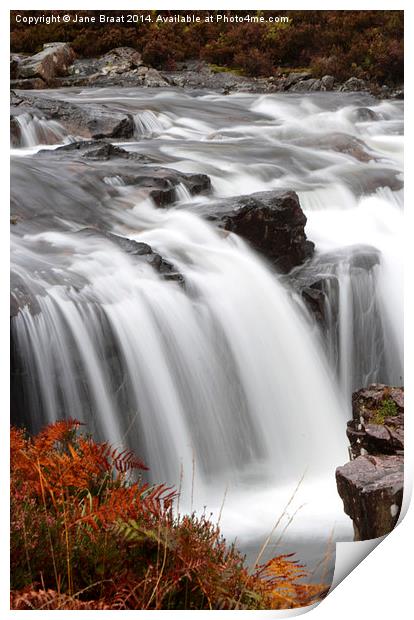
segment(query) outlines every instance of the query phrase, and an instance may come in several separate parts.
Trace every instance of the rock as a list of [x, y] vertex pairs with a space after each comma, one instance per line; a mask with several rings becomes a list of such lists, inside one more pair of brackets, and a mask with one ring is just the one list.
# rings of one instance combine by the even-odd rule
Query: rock
[[306, 218], [300, 206], [297, 194], [292, 191], [276, 191], [261, 192], [229, 199], [223, 202], [209, 204], [205, 213], [208, 218], [215, 221], [226, 230], [231, 231], [239, 235], [250, 243], [254, 249], [264, 256], [280, 271], [286, 273], [312, 256], [314, 249], [314, 244], [306, 239], [305, 229]]
[[342, 86], [338, 89], [342, 92], [355, 91], [363, 91], [368, 90], [367, 83], [363, 80], [355, 77], [350, 77]]
[[326, 309], [325, 304], [326, 298], [326, 294], [324, 290], [324, 282], [322, 279], [309, 286], [303, 287], [301, 291], [301, 296], [316, 319], [318, 323], [324, 325], [326, 317]]
[[309, 136], [293, 140], [292, 143], [300, 146], [316, 148], [323, 150], [340, 152], [350, 156], [362, 162], [368, 162], [375, 159], [375, 156], [369, 152], [367, 145], [361, 140], [353, 136], [343, 133], [337, 132], [333, 132], [325, 135], [316, 135], [311, 137]]
[[342, 467], [336, 469], [336, 478], [338, 491], [344, 503], [345, 512], [351, 517], [354, 523], [355, 540], [364, 540], [378, 537], [389, 533], [396, 524], [401, 509], [403, 493], [404, 449], [404, 388], [388, 386], [381, 384], [374, 384], [354, 392], [352, 399], [352, 409], [353, 419], [348, 423], [347, 434], [351, 445], [350, 449], [351, 461]]
[[53, 82], [54, 78], [67, 75], [69, 67], [72, 65], [75, 55], [71, 47], [66, 43], [56, 43], [48, 43], [43, 46], [43, 50], [37, 54], [20, 60], [16, 69], [16, 77], [22, 79], [26, 79], [41, 78], [47, 86]]
[[11, 56], [10, 54], [10, 79], [16, 79], [17, 77], [17, 71], [20, 61], [20, 57], [16, 55], [12, 54]]
[[344, 503], [344, 510], [353, 520], [355, 540], [370, 540], [387, 534], [395, 527], [400, 513], [403, 494], [404, 470], [403, 457], [398, 455], [380, 456], [367, 455], [359, 457], [336, 470], [336, 479], [338, 491]]
[[127, 86], [164, 87], [169, 85], [168, 79], [155, 69], [144, 65], [142, 59], [141, 54], [135, 49], [128, 47], [118, 47], [99, 58], [95, 59], [84, 59], [76, 60], [70, 69], [70, 78], [67, 79], [60, 85], [65, 86], [74, 86], [78, 85], [87, 86]]
[[365, 122], [376, 121], [381, 120], [381, 116], [373, 110], [367, 107], [359, 107], [352, 110], [350, 114], [350, 119], [354, 122]]
[[314, 78], [307, 79], [301, 80], [292, 85], [289, 89], [290, 92], [308, 92], [321, 90], [322, 81]]
[[391, 97], [391, 98], [400, 100], [404, 99], [404, 88], [400, 88], [402, 89], [397, 89], [392, 92]]
[[335, 83], [335, 78], [330, 75], [326, 75], [321, 78], [321, 90], [326, 91], [332, 91]]
[[184, 173], [168, 168], [145, 164], [153, 163], [152, 159], [133, 151], [128, 151], [107, 142], [92, 140], [94, 141], [81, 141], [62, 146], [54, 150], [42, 150], [38, 152], [37, 156], [53, 159], [57, 157], [64, 161], [70, 159], [77, 161], [86, 159], [96, 162], [94, 169], [95, 178], [99, 178], [108, 184], [140, 187], [159, 207], [168, 206], [177, 200], [177, 187], [181, 184], [193, 195], [211, 192], [211, 181], [207, 175], [196, 173]]
[[60, 123], [69, 134], [95, 139], [104, 138], [131, 138], [134, 134], [135, 126], [132, 114], [108, 110], [104, 105], [96, 104], [86, 104], [80, 105], [60, 99], [55, 99], [35, 95], [33, 96], [22, 96], [21, 101], [17, 109], [12, 108], [12, 115], [21, 114], [27, 112], [47, 120], [54, 120]]
[[364, 388], [352, 394], [352, 409], [353, 419], [347, 424], [347, 435], [351, 445], [350, 450], [354, 458], [366, 453], [373, 455], [384, 454], [401, 454], [404, 449], [404, 388], [387, 386], [383, 384], [372, 384], [368, 388]]
[[101, 66], [100, 71], [104, 74], [121, 74], [134, 69], [143, 65], [141, 54], [133, 48], [127, 47], [119, 47], [111, 50], [99, 59], [99, 62]]
[[377, 249], [371, 246], [355, 245], [318, 255], [312, 261], [294, 269], [288, 275], [288, 285], [294, 289], [302, 298], [329, 340], [333, 337], [337, 342], [339, 338], [339, 329], [340, 289], [338, 277], [338, 270], [344, 268], [359, 281], [364, 281], [369, 275], [371, 271], [380, 262], [380, 255]]
[[175, 281], [184, 287], [185, 281], [183, 275], [177, 271], [173, 265], [152, 249], [150, 245], [132, 240], [112, 233], [90, 228], [79, 230], [78, 234], [96, 236], [103, 236], [119, 247], [126, 253], [146, 262], [165, 279]]
[[287, 90], [291, 89], [291, 87], [295, 85], [299, 82], [303, 80], [307, 80], [312, 77], [312, 76], [311, 72], [291, 72], [287, 77], [284, 83], [284, 89]]

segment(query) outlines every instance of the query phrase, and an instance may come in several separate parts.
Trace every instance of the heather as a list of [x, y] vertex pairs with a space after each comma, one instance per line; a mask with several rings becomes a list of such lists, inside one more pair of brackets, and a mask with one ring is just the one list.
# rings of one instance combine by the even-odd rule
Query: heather
[[[79, 57], [95, 57], [119, 46], [131, 46], [142, 52], [144, 62], [159, 69], [172, 70], [188, 59], [202, 59], [219, 67], [237, 69], [246, 75], [261, 76], [277, 75], [295, 69], [309, 69], [316, 78], [329, 74], [341, 81], [353, 76], [375, 82], [395, 85], [403, 82], [403, 11], [258, 11], [254, 12], [238, 11], [236, 15], [288, 16], [290, 22], [240, 23], [204, 23], [162, 23], [154, 21], [159, 13], [164, 16], [186, 14], [182, 11], [152, 11], [153, 22], [110, 24], [82, 24], [76, 23], [40, 24], [33, 26], [15, 22], [13, 17], [18, 12], [12, 12], [11, 47], [13, 52], [33, 53], [40, 50], [44, 43], [55, 41], [69, 41]], [[193, 11], [204, 20], [205, 15], [218, 12]], [[80, 11], [78, 16], [98, 14], [92, 11]], [[40, 11], [26, 11], [25, 15], [37, 15]], [[111, 11], [112, 16], [122, 15], [122, 11]], [[51, 11], [50, 14], [59, 14], [63, 11]]]

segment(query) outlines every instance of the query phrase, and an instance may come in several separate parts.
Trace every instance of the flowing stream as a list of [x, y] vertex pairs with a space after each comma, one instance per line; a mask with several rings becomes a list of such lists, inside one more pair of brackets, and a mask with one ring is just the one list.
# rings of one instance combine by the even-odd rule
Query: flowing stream
[[[136, 140], [119, 144], [125, 149], [147, 155], [162, 166], [185, 172], [208, 174], [212, 182], [212, 195], [193, 198], [183, 184], [176, 188], [176, 201], [170, 208], [160, 209], [136, 187], [125, 185], [120, 174], [95, 175], [93, 165], [37, 155], [38, 150], [75, 139], [56, 123], [26, 116], [18, 120], [25, 145], [12, 151], [12, 199], [19, 221], [12, 228], [12, 291], [19, 305], [12, 322], [24, 421], [34, 429], [63, 416], [81, 419], [98, 438], [131, 447], [148, 461], [151, 479], [181, 486], [180, 510], [211, 510], [228, 538], [236, 537], [252, 559], [278, 519], [282, 517], [267, 555], [285, 551], [315, 547], [307, 559], [315, 565], [324, 554], [328, 539], [349, 540], [353, 534], [335, 487], [335, 467], [347, 461], [346, 421], [350, 416], [350, 392], [374, 381], [402, 384], [402, 267], [401, 263], [403, 111], [401, 102], [379, 102], [367, 95], [327, 93], [308, 95], [219, 94], [168, 89], [106, 89], [44, 91], [48, 95], [79, 103], [99, 103], [135, 115]], [[211, 200], [283, 188], [296, 190], [307, 219], [306, 234], [316, 244], [315, 258], [289, 276], [280, 276], [236, 234], [224, 234], [200, 215]], [[90, 227], [104, 222], [114, 234], [148, 244], [184, 276], [185, 284], [165, 279]], [[298, 294], [292, 280], [311, 276], [324, 279], [326, 328], [322, 331]], [[299, 482], [297, 493], [283, 515], [284, 507]]]

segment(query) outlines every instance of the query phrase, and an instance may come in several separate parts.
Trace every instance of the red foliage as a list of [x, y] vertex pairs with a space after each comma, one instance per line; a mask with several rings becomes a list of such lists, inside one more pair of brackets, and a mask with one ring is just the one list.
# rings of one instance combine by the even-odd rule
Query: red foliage
[[12, 588], [11, 605], [13, 609], [227, 609], [242, 608], [251, 609], [284, 608], [305, 605], [322, 596], [323, 586], [305, 584], [300, 580], [307, 573], [288, 556], [280, 556], [250, 574], [239, 552], [222, 538], [218, 527], [204, 516], [174, 515], [173, 504], [176, 492], [162, 484], [151, 487], [140, 479], [131, 479], [131, 471], [145, 469], [145, 465], [130, 452], [114, 450], [78, 433], [81, 424], [75, 420], [58, 422], [47, 427], [35, 437], [29, 439], [21, 429], [11, 428], [11, 578]]
[[[34, 52], [40, 50], [43, 43], [53, 41], [70, 41], [79, 56], [98, 56], [117, 46], [132, 46], [143, 53], [144, 61], [158, 68], [173, 69], [176, 63], [188, 59], [202, 58], [214, 64], [240, 68], [250, 75], [271, 75], [278, 67], [293, 68], [311, 67], [316, 77], [331, 72], [339, 81], [354, 75], [374, 80], [397, 83], [403, 80], [403, 11], [283, 11], [290, 23], [274, 23], [267, 21], [263, 23], [242, 22], [238, 23], [204, 22], [205, 16], [218, 11], [192, 11], [202, 19], [201, 23], [160, 23], [155, 20], [157, 15], [184, 14], [188, 11], [152, 11], [153, 23], [143, 22], [103, 25], [99, 23], [84, 25], [70, 23], [40, 24], [34, 26], [16, 22], [13, 18], [16, 13], [12, 11], [11, 46], [13, 52]], [[252, 15], [279, 16], [281, 11], [237, 11], [238, 15]], [[79, 15], [92, 16], [95, 11], [80, 11]], [[112, 16], [121, 15], [123, 11], [111, 11]], [[26, 15], [45, 12], [25, 11]], [[143, 12], [131, 11], [138, 16]], [[51, 11], [58, 14], [64, 11]]]

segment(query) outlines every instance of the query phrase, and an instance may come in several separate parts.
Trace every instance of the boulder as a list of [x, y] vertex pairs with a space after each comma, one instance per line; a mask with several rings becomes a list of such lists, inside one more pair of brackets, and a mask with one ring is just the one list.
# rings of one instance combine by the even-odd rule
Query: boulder
[[353, 521], [355, 540], [370, 540], [388, 534], [396, 525], [401, 509], [403, 493], [404, 473], [403, 456], [396, 455], [378, 456], [367, 455], [359, 457], [336, 470], [336, 479], [338, 491], [343, 501], [345, 511]]
[[301, 80], [293, 84], [289, 89], [290, 92], [310, 92], [317, 91], [321, 90], [322, 83], [321, 80], [313, 78]]
[[311, 72], [291, 72], [287, 77], [284, 82], [284, 89], [287, 90], [291, 89], [291, 87], [295, 85], [299, 82], [303, 80], [307, 80], [311, 78], [312, 76]]
[[44, 44], [42, 51], [32, 56], [20, 60], [15, 72], [16, 78], [25, 79], [41, 78], [44, 82], [47, 85], [53, 82], [55, 78], [67, 75], [69, 68], [75, 59], [75, 55], [71, 47], [66, 43], [57, 42]]
[[342, 86], [338, 89], [342, 92], [351, 92], [355, 91], [356, 92], [369, 90], [367, 84], [364, 80], [354, 77], [352, 77], [342, 84]]
[[326, 91], [332, 91], [334, 87], [335, 82], [335, 78], [330, 75], [326, 75], [321, 78], [321, 90]]
[[312, 256], [314, 249], [314, 244], [306, 238], [305, 230], [306, 218], [300, 206], [297, 194], [293, 191], [275, 190], [233, 198], [208, 205], [206, 214], [208, 218], [215, 221], [226, 230], [236, 233], [249, 242], [253, 248], [268, 259], [279, 271], [286, 273]]

